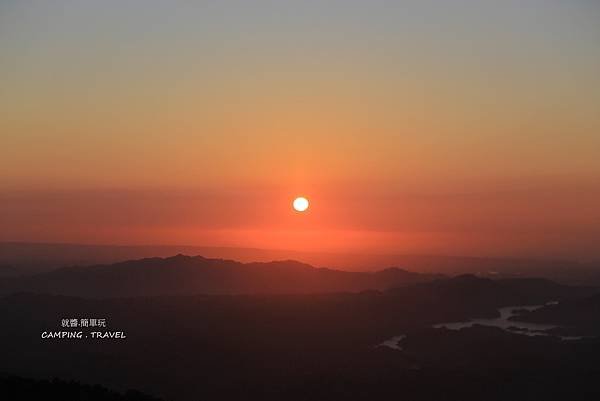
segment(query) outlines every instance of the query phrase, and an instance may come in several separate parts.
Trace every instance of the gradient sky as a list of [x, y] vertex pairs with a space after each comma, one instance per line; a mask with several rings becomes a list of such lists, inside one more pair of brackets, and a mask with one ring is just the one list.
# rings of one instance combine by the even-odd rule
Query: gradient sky
[[[186, 1], [1, 1], [0, 14], [0, 240], [136, 244], [184, 244], [362, 252], [600, 258], [600, 4], [594, 1]], [[298, 194], [312, 200], [309, 214], [292, 213], [290, 202]]]

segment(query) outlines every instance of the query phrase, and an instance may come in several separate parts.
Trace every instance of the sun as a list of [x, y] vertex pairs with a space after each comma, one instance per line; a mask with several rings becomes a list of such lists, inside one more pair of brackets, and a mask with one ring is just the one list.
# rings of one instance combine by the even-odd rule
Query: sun
[[295, 210], [299, 212], [303, 212], [307, 210], [309, 206], [309, 202], [307, 198], [303, 197], [299, 197], [295, 198], [292, 204], [294, 209]]

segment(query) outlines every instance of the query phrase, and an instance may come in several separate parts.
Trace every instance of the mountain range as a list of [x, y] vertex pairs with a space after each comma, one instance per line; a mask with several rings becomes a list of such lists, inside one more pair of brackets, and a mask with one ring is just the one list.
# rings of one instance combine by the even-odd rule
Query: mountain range
[[416, 272], [452, 275], [471, 273], [492, 278], [515, 278], [532, 276], [548, 278], [563, 283], [577, 285], [600, 284], [600, 261], [586, 261], [498, 257], [485, 257], [437, 255], [338, 253], [248, 248], [160, 245], [97, 245], [52, 243], [0, 242], [0, 277], [12, 277], [28, 275], [50, 271], [65, 266], [86, 266], [117, 263], [129, 260], [156, 257], [167, 257], [177, 254], [202, 255], [208, 258], [229, 259], [245, 262], [267, 262], [275, 260], [300, 260], [315, 266], [324, 266], [346, 271], [376, 271], [385, 266], [397, 266]]
[[52, 271], [26, 276], [0, 279], [0, 295], [21, 292], [28, 292], [96, 298], [150, 296], [283, 294], [350, 293], [374, 291], [430, 297], [432, 296], [485, 304], [489, 307], [514, 303], [523, 304], [586, 295], [596, 291], [594, 287], [570, 286], [539, 278], [495, 279], [484, 278], [469, 274], [452, 277], [437, 274], [417, 273], [394, 267], [372, 272], [351, 272], [318, 267], [292, 260], [244, 263], [231, 260], [180, 255], [164, 258], [155, 257], [102, 265], [64, 267]]
[[104, 265], [66, 267], [47, 272], [24, 277], [3, 278], [0, 282], [0, 294], [22, 291], [89, 297], [118, 297], [203, 294], [281, 294], [339, 292], [356, 292], [368, 290], [384, 290], [400, 286], [442, 278], [443, 275], [416, 273], [397, 268], [389, 268], [374, 272], [350, 272], [317, 267], [291, 260], [281, 261], [245, 263], [230, 260], [206, 258], [201, 256], [188, 256], [180, 255], [164, 258], [149, 258]]

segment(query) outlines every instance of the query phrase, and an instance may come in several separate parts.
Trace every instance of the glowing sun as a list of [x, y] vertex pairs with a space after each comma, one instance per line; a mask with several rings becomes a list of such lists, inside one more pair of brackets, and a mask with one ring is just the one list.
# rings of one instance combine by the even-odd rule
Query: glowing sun
[[294, 210], [298, 211], [299, 212], [303, 212], [307, 210], [309, 206], [309, 202], [307, 198], [303, 197], [298, 197], [296, 198], [295, 198], [292, 205], [293, 205]]

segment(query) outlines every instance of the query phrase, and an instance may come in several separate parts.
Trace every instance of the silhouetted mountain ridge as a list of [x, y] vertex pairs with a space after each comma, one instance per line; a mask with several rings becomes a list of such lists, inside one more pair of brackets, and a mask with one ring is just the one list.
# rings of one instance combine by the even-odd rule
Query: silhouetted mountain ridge
[[369, 290], [384, 290], [395, 287], [442, 278], [442, 275], [414, 273], [395, 267], [375, 272], [351, 272], [322, 268], [316, 268], [308, 264], [292, 260], [245, 263], [224, 259], [216, 259], [178, 254], [167, 258], [149, 258], [122, 262], [114, 264], [83, 267], [71, 266], [28, 277], [0, 280], [0, 291], [4, 293], [23, 291], [94, 297], [173, 295], [208, 294], [301, 293], [336, 292], [355, 292]]
[[563, 283], [581, 285], [600, 284], [600, 261], [581, 262], [570, 260], [542, 259], [527, 259], [441, 255], [396, 254], [378, 255], [351, 253], [327, 253], [247, 248], [182, 246], [139, 246], [93, 245], [53, 243], [0, 242], [0, 266], [12, 266], [11, 270], [0, 270], [0, 277], [22, 276], [46, 272], [68, 265], [86, 266], [116, 263], [131, 260], [157, 256], [166, 257], [179, 253], [190, 255], [203, 255], [207, 257], [233, 259], [246, 263], [253, 261], [264, 262], [287, 259], [302, 260], [314, 266], [330, 266], [340, 270], [361, 271], [373, 271], [382, 266], [404, 266], [414, 271], [452, 275], [475, 272], [480, 276], [495, 278], [512, 277], [516, 278], [533, 276], [544, 277]]

